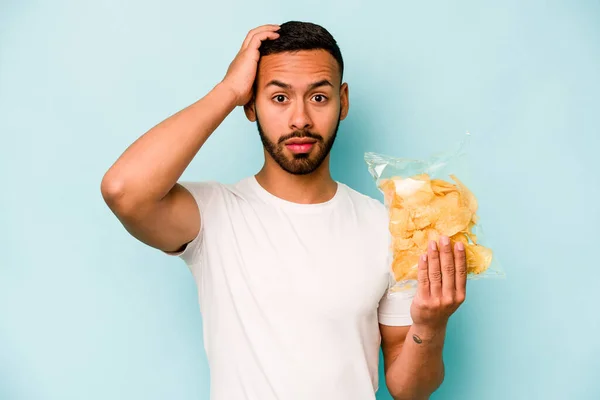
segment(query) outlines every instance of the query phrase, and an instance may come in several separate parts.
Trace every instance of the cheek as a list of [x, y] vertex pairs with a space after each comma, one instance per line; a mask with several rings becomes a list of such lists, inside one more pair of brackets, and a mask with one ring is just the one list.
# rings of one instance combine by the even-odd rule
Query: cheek
[[257, 100], [255, 104], [257, 112], [262, 119], [273, 119], [277, 114], [277, 107], [273, 103], [273, 102], [268, 99], [261, 99]]
[[256, 103], [256, 108], [257, 116], [261, 126], [266, 136], [273, 139], [287, 130], [285, 115], [282, 111], [275, 106], [267, 104]]
[[315, 108], [313, 112], [311, 118], [314, 124], [320, 127], [325, 130], [330, 130], [337, 125], [340, 113], [340, 109], [338, 105], [333, 105], [333, 104], [327, 107], [323, 107]]

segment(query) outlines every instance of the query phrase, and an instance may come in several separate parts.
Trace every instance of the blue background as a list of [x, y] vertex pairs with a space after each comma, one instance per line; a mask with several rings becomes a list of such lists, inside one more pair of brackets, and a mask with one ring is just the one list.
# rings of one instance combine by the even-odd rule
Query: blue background
[[[470, 283], [467, 301], [451, 320], [445, 350], [447, 377], [433, 399], [493, 400], [518, 399], [598, 399], [600, 362], [600, 267], [596, 252], [599, 221], [598, 148], [600, 144], [600, 4], [595, 1], [459, 1], [455, 2], [279, 1], [45, 1], [3, 0], [0, 8], [0, 399], [91, 399], [208, 399], [209, 373], [201, 339], [202, 325], [193, 278], [181, 260], [167, 257], [130, 237], [102, 201], [99, 185], [103, 174], [126, 147], [152, 126], [203, 96], [220, 81], [249, 29], [265, 23], [280, 23], [291, 19], [317, 22], [329, 29], [339, 42], [346, 61], [351, 103], [350, 116], [341, 126], [332, 161], [333, 177], [369, 195], [379, 196], [361, 158], [366, 150], [422, 158], [453, 145], [468, 130], [474, 134], [471, 148], [471, 186], [478, 196], [487, 237], [502, 263], [508, 279]], [[185, 173], [182, 179], [234, 181], [254, 173], [261, 166], [262, 148], [255, 128], [238, 108], [218, 129]], [[383, 387], [377, 399], [391, 399]]]

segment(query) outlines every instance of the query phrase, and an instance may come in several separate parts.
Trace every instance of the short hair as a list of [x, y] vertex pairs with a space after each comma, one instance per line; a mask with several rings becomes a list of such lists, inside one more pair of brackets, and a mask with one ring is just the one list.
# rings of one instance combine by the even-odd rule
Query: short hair
[[261, 57], [273, 54], [288, 52], [294, 52], [304, 50], [324, 50], [330, 53], [338, 63], [340, 70], [340, 79], [343, 75], [344, 65], [342, 55], [339, 46], [331, 34], [326, 29], [319, 25], [313, 23], [296, 21], [289, 21], [280, 25], [278, 32], [280, 36], [274, 40], [267, 40], [263, 41], [259, 49]]

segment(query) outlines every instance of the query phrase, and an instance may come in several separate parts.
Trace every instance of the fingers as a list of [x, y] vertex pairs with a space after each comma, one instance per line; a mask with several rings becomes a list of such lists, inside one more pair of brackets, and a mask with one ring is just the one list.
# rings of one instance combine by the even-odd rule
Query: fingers
[[418, 282], [418, 288], [417, 290], [421, 298], [428, 298], [430, 295], [430, 288], [428, 272], [428, 268], [427, 255], [423, 254], [419, 259], [418, 266], [417, 278]]
[[444, 297], [452, 299], [455, 291], [455, 266], [452, 246], [450, 240], [447, 236], [441, 236], [440, 241], [440, 259], [442, 278], [442, 292]]
[[464, 301], [466, 296], [467, 265], [466, 260], [466, 254], [464, 248], [464, 244], [461, 242], [457, 242], [454, 247], [454, 257], [456, 269], [455, 279], [455, 283], [457, 300], [460, 302]]
[[280, 29], [279, 25], [272, 24], [268, 24], [253, 29], [249, 32], [244, 41], [241, 48], [242, 50], [248, 47], [249, 44], [252, 40], [255, 35], [259, 33], [266, 32], [274, 32]]
[[279, 34], [275, 32], [267, 31], [269, 32], [261, 32], [254, 35], [246, 48], [247, 49], [253, 49], [255, 50], [259, 48], [262, 42], [263, 41], [268, 39], [273, 40], [279, 37]]
[[442, 293], [442, 276], [440, 262], [440, 258], [439, 253], [437, 249], [437, 245], [436, 241], [430, 241], [428, 252], [428, 274], [430, 285], [430, 292], [431, 296], [436, 297], [440, 297]]

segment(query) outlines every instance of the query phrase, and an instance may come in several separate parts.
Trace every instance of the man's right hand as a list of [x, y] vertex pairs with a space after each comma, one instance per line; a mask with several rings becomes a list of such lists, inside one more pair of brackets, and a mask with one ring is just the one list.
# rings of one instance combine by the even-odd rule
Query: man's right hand
[[246, 37], [239, 52], [228, 68], [226, 75], [221, 83], [234, 93], [236, 101], [236, 106], [245, 106], [252, 98], [252, 92], [253, 86], [256, 76], [257, 68], [260, 57], [259, 49], [262, 41], [270, 39], [271, 40], [277, 39], [279, 35], [276, 31], [280, 29], [279, 25], [263, 25], [250, 31]]

